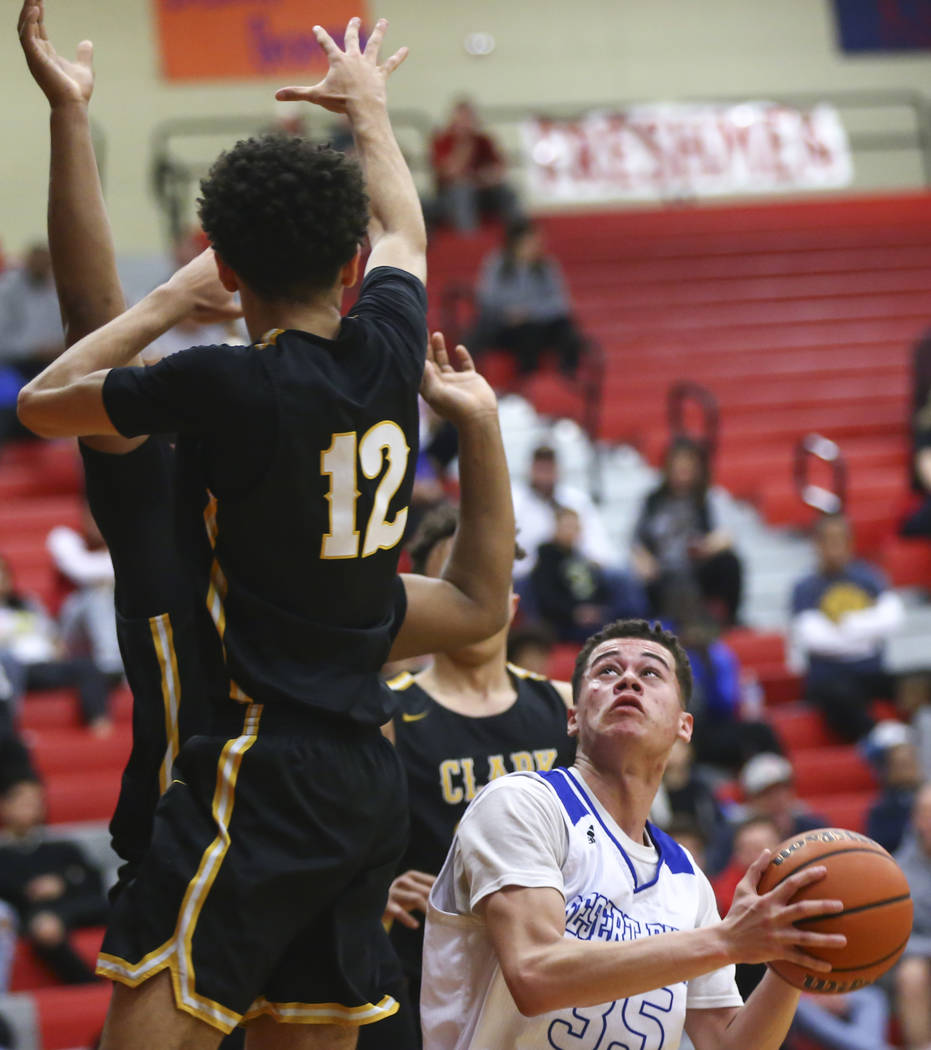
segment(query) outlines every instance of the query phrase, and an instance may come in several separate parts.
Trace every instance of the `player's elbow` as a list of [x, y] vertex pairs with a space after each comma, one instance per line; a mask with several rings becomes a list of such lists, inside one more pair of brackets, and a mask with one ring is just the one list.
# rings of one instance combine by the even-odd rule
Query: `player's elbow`
[[504, 974], [507, 985], [518, 1011], [525, 1017], [535, 1017], [559, 1008], [562, 1004], [556, 1001], [539, 974], [533, 966], [526, 965], [513, 968]]
[[41, 393], [30, 383], [23, 387], [18, 393], [16, 410], [18, 419], [22, 425], [35, 434], [41, 437], [46, 438], [57, 436], [50, 427], [50, 422], [44, 416]]

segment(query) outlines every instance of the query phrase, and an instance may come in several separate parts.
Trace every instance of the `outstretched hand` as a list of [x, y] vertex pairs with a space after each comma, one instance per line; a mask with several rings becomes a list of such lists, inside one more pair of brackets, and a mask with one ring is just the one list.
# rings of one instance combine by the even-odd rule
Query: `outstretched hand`
[[183, 296], [189, 305], [188, 318], [202, 324], [219, 323], [236, 319], [242, 316], [242, 310], [237, 297], [223, 286], [219, 277], [214, 249], [208, 248], [175, 273], [168, 281], [169, 288]]
[[806, 930], [793, 925], [799, 921], [843, 911], [843, 901], [833, 899], [790, 901], [799, 890], [824, 878], [828, 869], [816, 865], [793, 874], [761, 897], [757, 889], [764, 870], [771, 859], [771, 852], [765, 849], [747, 871], [736, 889], [733, 903], [722, 925], [732, 949], [732, 962], [762, 963], [780, 960], [791, 962], [817, 972], [830, 973], [831, 965], [810, 951], [843, 948], [847, 938], [842, 934], [825, 934]]
[[434, 332], [429, 341], [423, 377], [420, 388], [420, 394], [437, 415], [456, 424], [473, 417], [484, 414], [497, 414], [497, 402], [494, 392], [488, 383], [477, 371], [468, 350], [460, 344], [455, 348], [454, 357], [458, 368], [451, 363], [442, 332]]
[[307, 101], [334, 112], [352, 114], [354, 106], [375, 103], [386, 105], [386, 79], [401, 65], [408, 53], [408, 48], [402, 47], [381, 64], [378, 53], [388, 23], [386, 19], [378, 19], [363, 51], [359, 43], [360, 18], [354, 17], [348, 23], [344, 39], [345, 50], [341, 50], [324, 28], [318, 25], [313, 28], [314, 35], [328, 59], [329, 67], [326, 77], [315, 85], [285, 87], [278, 90], [275, 97], [281, 101]]
[[78, 44], [75, 61], [70, 61], [58, 55], [48, 38], [44, 22], [44, 0], [25, 0], [20, 14], [18, 27], [20, 39], [29, 70], [53, 107], [71, 102], [88, 103], [92, 95], [94, 83], [93, 58], [93, 44], [87, 39]]

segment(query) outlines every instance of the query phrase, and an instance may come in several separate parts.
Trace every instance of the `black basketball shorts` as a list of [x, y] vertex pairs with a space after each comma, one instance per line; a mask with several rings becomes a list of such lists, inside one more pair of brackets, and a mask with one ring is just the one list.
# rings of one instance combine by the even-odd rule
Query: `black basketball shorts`
[[398, 1004], [385, 990], [399, 981], [398, 963], [381, 922], [389, 886], [407, 841], [406, 781], [397, 754], [376, 728], [308, 711], [296, 712], [230, 702], [236, 730], [192, 737], [181, 748], [172, 782], [156, 808], [151, 846], [136, 877], [116, 901], [97, 967], [98, 974], [134, 987], [163, 970], [171, 971], [176, 1006], [227, 1033], [243, 1020], [267, 1014], [282, 1022], [363, 1025], [392, 1015]]

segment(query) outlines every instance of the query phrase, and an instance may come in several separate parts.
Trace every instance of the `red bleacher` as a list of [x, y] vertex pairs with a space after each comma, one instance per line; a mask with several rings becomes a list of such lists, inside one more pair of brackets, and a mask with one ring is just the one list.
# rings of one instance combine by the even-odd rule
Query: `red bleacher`
[[[556, 216], [542, 219], [548, 243], [565, 268], [581, 324], [600, 342], [607, 360], [600, 437], [637, 444], [655, 463], [667, 440], [665, 397], [669, 383], [687, 378], [707, 386], [719, 401], [722, 419], [716, 477], [737, 495], [757, 501], [771, 522], [804, 525], [812, 513], [799, 502], [792, 485], [792, 446], [801, 435], [814, 430], [840, 441], [850, 469], [850, 505], [862, 551], [877, 555], [907, 504], [909, 364], [912, 345], [931, 324], [931, 195], [918, 193], [881, 197]], [[433, 287], [472, 282], [480, 258], [497, 244], [495, 231], [467, 241], [440, 236], [433, 242], [430, 264]], [[523, 388], [541, 411], [579, 415], [578, 399], [554, 374], [542, 374]], [[929, 583], [929, 558], [908, 548], [897, 548], [888, 555], [898, 583]]]

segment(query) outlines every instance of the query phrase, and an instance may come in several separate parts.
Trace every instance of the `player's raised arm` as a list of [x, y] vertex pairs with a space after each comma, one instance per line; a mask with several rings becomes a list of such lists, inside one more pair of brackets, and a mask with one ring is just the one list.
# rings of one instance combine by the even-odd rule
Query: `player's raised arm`
[[416, 188], [391, 126], [388, 114], [386, 84], [388, 77], [406, 58], [408, 48], [401, 48], [383, 62], [379, 61], [378, 53], [388, 22], [384, 19], [378, 20], [363, 50], [359, 43], [360, 18], [352, 18], [345, 32], [345, 50], [341, 50], [322, 27], [314, 26], [314, 33], [329, 62], [326, 78], [313, 86], [281, 88], [275, 95], [280, 100], [306, 100], [334, 112], [346, 114], [351, 125], [370, 200], [373, 221], [369, 230], [372, 250], [367, 269], [385, 265], [407, 270], [426, 282], [426, 234], [422, 210]]
[[[48, 233], [50, 252], [67, 347], [124, 312], [125, 302], [116, 267], [114, 246], [93, 148], [88, 109], [95, 81], [92, 63], [93, 47], [89, 40], [79, 43], [74, 62], [58, 55], [47, 34], [43, 0], [26, 0], [21, 11], [19, 26], [20, 38], [29, 70], [50, 104], [50, 164], [48, 206]], [[145, 438], [101, 437], [89, 440], [102, 451], [117, 453], [130, 451]]]
[[477, 372], [465, 347], [455, 348], [458, 370], [450, 363], [442, 333], [433, 333], [421, 393], [436, 413], [456, 424], [459, 436], [459, 463], [461, 498], [459, 524], [448, 561], [439, 580], [411, 574], [403, 577], [409, 603], [406, 616], [391, 652], [391, 659], [455, 649], [491, 636], [508, 622], [509, 596], [515, 541], [515, 528], [509, 476], [500, 430], [495, 393]]

